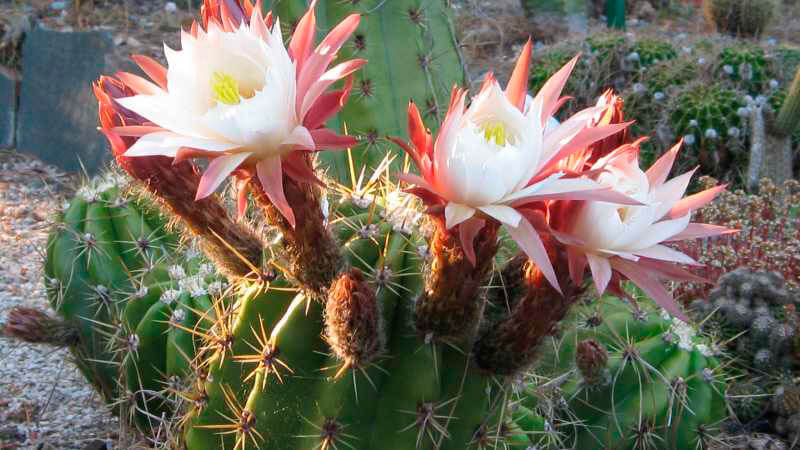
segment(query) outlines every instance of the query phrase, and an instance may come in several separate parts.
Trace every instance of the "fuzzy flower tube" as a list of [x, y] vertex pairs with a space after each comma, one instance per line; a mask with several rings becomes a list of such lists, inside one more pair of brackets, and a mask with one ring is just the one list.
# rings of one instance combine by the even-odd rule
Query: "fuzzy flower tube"
[[[117, 75], [131, 90], [134, 95], [114, 97], [114, 106], [142, 119], [137, 123], [105, 127], [107, 135], [134, 139], [121, 155], [127, 159], [169, 157], [176, 164], [194, 158], [207, 158], [209, 164], [193, 190], [196, 200], [207, 199], [231, 174], [237, 177], [239, 216], [245, 215], [247, 195], [251, 191], [270, 223], [279, 227], [292, 262], [291, 272], [318, 293], [327, 288], [336, 272], [340, 259], [324, 226], [317, 185], [322, 184], [313, 171], [311, 154], [322, 149], [341, 149], [354, 145], [356, 141], [324, 127], [324, 123], [338, 112], [346, 102], [352, 83], [351, 75], [367, 62], [362, 59], [352, 59], [329, 68], [338, 51], [358, 26], [360, 18], [356, 13], [346, 18], [317, 46], [313, 46], [316, 24], [314, 1], [297, 27], [288, 46], [284, 44], [279, 21], [270, 14], [263, 17], [260, 4], [207, 0], [203, 6], [202, 24], [195, 22], [190, 31], [181, 33], [181, 50], [164, 49], [169, 68], [142, 56], [134, 58], [151, 78], [152, 82], [128, 73]], [[347, 79], [342, 89], [331, 92], [330, 87], [340, 79]]]

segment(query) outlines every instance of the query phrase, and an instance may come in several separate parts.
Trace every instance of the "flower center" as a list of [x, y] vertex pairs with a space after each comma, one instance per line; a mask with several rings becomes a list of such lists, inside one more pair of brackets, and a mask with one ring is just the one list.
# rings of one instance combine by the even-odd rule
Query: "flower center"
[[224, 104], [233, 105], [240, 103], [241, 99], [241, 95], [239, 89], [239, 84], [237, 80], [230, 75], [224, 72], [214, 72], [211, 83], [214, 94], [214, 99]]
[[487, 142], [493, 143], [501, 147], [505, 146], [508, 140], [507, 131], [506, 126], [501, 123], [490, 123], [483, 126], [484, 137]]

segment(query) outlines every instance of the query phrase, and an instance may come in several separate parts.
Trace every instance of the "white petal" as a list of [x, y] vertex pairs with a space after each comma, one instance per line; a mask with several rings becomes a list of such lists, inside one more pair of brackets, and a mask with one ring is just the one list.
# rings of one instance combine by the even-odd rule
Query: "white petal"
[[181, 135], [169, 132], [156, 132], [145, 135], [140, 138], [126, 151], [125, 156], [147, 156], [160, 155], [174, 157], [178, 149], [182, 147], [186, 147], [210, 151], [227, 151], [239, 148], [238, 144], [186, 136]]
[[290, 146], [294, 148], [306, 150], [315, 150], [315, 142], [308, 129], [303, 126], [296, 126], [288, 137], [288, 138], [284, 140], [282, 145]]
[[213, 193], [219, 186], [231, 173], [234, 170], [252, 154], [249, 153], [240, 153], [238, 154], [223, 156], [213, 159], [204, 173], [200, 181], [196, 195], [196, 199], [202, 199]]
[[555, 272], [543, 243], [537, 232], [531, 224], [524, 217], [520, 222], [518, 227], [505, 226], [509, 234], [529, 258], [536, 264], [553, 287], [561, 293], [561, 290]]
[[607, 258], [590, 253], [586, 253], [586, 257], [589, 264], [593, 280], [597, 290], [598, 295], [602, 295], [609, 283], [612, 273], [611, 266]]
[[470, 207], [452, 202], [449, 202], [445, 208], [446, 229], [449, 229], [472, 217], [475, 214], [476, 210]]
[[647, 248], [634, 251], [635, 254], [644, 257], [666, 261], [676, 262], [681, 264], [694, 265], [698, 264], [694, 259], [683, 253], [663, 245], [654, 245], [654, 246]]
[[488, 205], [486, 206], [478, 207], [478, 209], [502, 223], [517, 228], [522, 218], [522, 215], [514, 209], [508, 206], [502, 205]]

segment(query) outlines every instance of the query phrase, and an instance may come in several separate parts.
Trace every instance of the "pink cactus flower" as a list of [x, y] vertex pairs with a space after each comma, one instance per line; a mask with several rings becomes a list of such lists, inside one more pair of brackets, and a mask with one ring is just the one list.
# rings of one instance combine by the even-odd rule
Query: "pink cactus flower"
[[487, 76], [480, 91], [466, 107], [466, 91], [454, 87], [448, 111], [435, 140], [425, 128], [418, 110], [412, 102], [408, 107], [410, 144], [393, 137], [415, 163], [421, 175], [402, 174], [400, 179], [416, 186], [409, 191], [421, 198], [429, 207], [430, 212], [444, 215], [446, 228], [457, 232], [466, 255], [474, 263], [473, 240], [489, 219], [502, 224], [525, 253], [540, 267], [550, 283], [559, 290], [555, 274], [537, 230], [524, 213], [529, 204], [561, 198], [605, 200], [626, 203], [636, 202], [589, 178], [557, 169], [559, 161], [597, 141], [619, 132], [630, 124], [591, 126], [593, 117], [607, 109], [608, 105], [594, 106], [581, 111], [559, 124], [552, 118], [566, 99], [559, 96], [577, 60], [573, 59], [551, 78], [526, 108], [527, 84], [531, 55], [530, 40], [519, 58], [508, 85], [504, 92], [492, 74]]
[[[126, 152], [125, 157], [167, 156], [179, 161], [192, 157], [205, 157], [211, 159], [196, 193], [197, 200], [210, 195], [238, 168], [255, 174], [269, 198], [294, 227], [294, 214], [284, 195], [283, 173], [300, 182], [318, 182], [308, 162], [307, 152], [353, 146], [356, 141], [324, 127], [324, 123], [341, 109], [348, 98], [352, 84], [351, 74], [364, 65], [366, 60], [353, 59], [329, 68], [339, 50], [359, 24], [360, 16], [352, 14], [334, 28], [316, 48], [312, 47], [316, 29], [315, 0], [299, 23], [287, 48], [284, 44], [278, 21], [273, 22], [271, 13], [264, 17], [259, 3], [254, 7], [249, 0], [205, 0], [202, 26], [194, 23], [190, 32], [181, 33], [181, 51], [165, 47], [168, 69], [145, 57], [135, 57], [154, 83], [131, 74], [121, 74], [121, 80], [134, 88], [138, 95], [115, 99], [121, 106], [145, 119], [149, 123], [145, 126], [119, 127], [110, 130], [121, 136], [135, 136], [139, 138]], [[343, 78], [348, 79], [342, 90], [328, 91], [332, 84]], [[240, 212], [245, 204], [240, 200]]]
[[658, 160], [646, 172], [639, 168], [639, 145], [638, 141], [620, 147], [595, 162], [591, 168], [598, 182], [639, 201], [640, 205], [621, 205], [601, 201], [555, 202], [549, 205], [549, 221], [555, 236], [568, 247], [570, 274], [574, 282], [582, 281], [585, 268], [588, 263], [598, 294], [602, 294], [607, 288], [618, 294], [624, 295], [618, 283], [624, 278], [633, 282], [669, 313], [685, 320], [685, 315], [662, 284], [661, 280], [703, 281], [678, 265], [699, 265], [692, 258], [670, 247], [668, 242], [714, 236], [736, 231], [718, 226], [691, 222], [691, 213], [714, 199], [726, 187], [720, 186], [686, 197], [684, 195], [694, 171], [666, 180], [682, 143], [675, 146]]

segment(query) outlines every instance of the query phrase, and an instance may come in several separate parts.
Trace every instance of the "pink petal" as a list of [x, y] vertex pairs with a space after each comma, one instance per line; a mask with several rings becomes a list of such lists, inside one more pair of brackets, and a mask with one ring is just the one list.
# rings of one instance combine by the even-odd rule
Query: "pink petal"
[[272, 157], [260, 161], [256, 166], [258, 177], [264, 191], [270, 200], [278, 209], [293, 228], [295, 227], [295, 218], [291, 207], [288, 203], [285, 196], [283, 185], [283, 174], [281, 161], [280, 157]]
[[[427, 154], [429, 150], [427, 147], [429, 142], [430, 136], [423, 122], [422, 118], [418, 109], [413, 101], [410, 101], [408, 108], [408, 131], [411, 141], [419, 153], [423, 154]], [[419, 157], [415, 159], [419, 160]]]
[[188, 147], [181, 147], [177, 149], [177, 150], [172, 163], [173, 166], [192, 158], [199, 157], [207, 158], [211, 159], [216, 158], [220, 156], [219, 152], [204, 150], [197, 149]]
[[291, 40], [288, 50], [289, 54], [296, 63], [296, 73], [299, 76], [311, 51], [312, 46], [316, 30], [316, 22], [315, 9], [317, 0], [313, 0], [307, 11], [298, 23]]
[[559, 138], [563, 139], [563, 135], [558, 134], [558, 130], [566, 124], [566, 122], [555, 131], [545, 137], [544, 148], [559, 148], [547, 161], [543, 168], [546, 169], [577, 151], [583, 149], [600, 140], [613, 135], [623, 130], [634, 122], [629, 122], [596, 127], [586, 127], [579, 131], [570, 139], [565, 143], [559, 142]]
[[524, 106], [527, 94], [527, 88], [528, 84], [532, 51], [532, 42], [530, 37], [521, 52], [511, 76], [506, 89], [506, 95], [510, 103], [517, 107], [521, 112], [524, 111]]
[[523, 218], [520, 222], [519, 226], [515, 227], [505, 226], [511, 236], [523, 251], [539, 268], [550, 284], [560, 293], [562, 293], [555, 272], [543, 243], [537, 232], [527, 219]]
[[120, 71], [115, 74], [116, 77], [135, 92], [138, 94], [149, 95], [163, 94], [165, 92], [155, 84], [137, 75], [127, 72]]
[[166, 91], [167, 89], [167, 69], [155, 60], [154, 59], [144, 55], [132, 55], [131, 58], [160, 88]]
[[415, 146], [412, 146], [405, 142], [402, 138], [390, 136], [386, 138], [392, 142], [399, 146], [412, 160], [414, 162], [418, 169], [422, 170], [422, 163], [420, 159], [420, 156]]
[[315, 142], [315, 148], [318, 150], [325, 149], [342, 148], [340, 149], [352, 147], [358, 144], [358, 140], [352, 136], [345, 136], [336, 134], [334, 131], [326, 128], [319, 128], [314, 130], [310, 130], [310, 134]]
[[641, 258], [637, 263], [637, 265], [648, 269], [656, 273], [662, 278], [680, 281], [711, 283], [710, 281], [681, 268], [673, 263], [645, 258]]
[[[340, 79], [346, 77], [362, 67], [367, 61], [363, 59], [353, 59], [337, 65], [325, 73], [311, 84], [309, 88], [303, 95], [302, 105], [300, 117], [304, 118], [308, 112], [327, 88]], [[301, 91], [298, 91], [298, 99], [300, 99]]]
[[677, 303], [657, 278], [652, 275], [647, 269], [639, 267], [637, 265], [619, 258], [612, 259], [612, 267], [618, 271], [640, 288], [660, 306], [666, 310], [670, 315], [684, 321], [688, 322], [688, 318]]
[[588, 260], [584, 254], [577, 248], [572, 246], [568, 246], [567, 251], [570, 276], [573, 282], [577, 286], [581, 286], [583, 283], [583, 277]]
[[586, 253], [585, 255], [589, 265], [594, 283], [597, 290], [598, 295], [602, 295], [609, 283], [612, 273], [611, 265], [608, 259], [591, 253]]
[[689, 265], [699, 265], [695, 260], [681, 252], [660, 244], [658, 244], [647, 248], [633, 251], [634, 254], [639, 256], [663, 261]]
[[354, 79], [350, 76], [346, 79], [344, 89], [325, 93], [315, 102], [306, 115], [303, 123], [306, 128], [311, 129], [315, 129], [320, 127], [329, 119], [339, 112], [343, 107], [351, 91]]
[[685, 230], [664, 241], [667, 242], [703, 238], [727, 234], [738, 233], [740, 230], [731, 229], [726, 227], [708, 224], [698, 223], [690, 223]]
[[360, 17], [357, 13], [347, 17], [332, 30], [306, 60], [301, 72], [299, 72], [298, 77], [297, 93], [298, 97], [298, 107], [302, 107], [305, 100], [307, 98], [306, 93], [317, 80], [321, 77], [335, 57], [337, 53], [345, 42], [359, 25]]
[[668, 214], [670, 210], [674, 207], [684, 194], [696, 169], [674, 178], [654, 189], [651, 187], [653, 194], [653, 202], [660, 204], [656, 210], [656, 218], [659, 219]]
[[487, 215], [495, 219], [501, 223], [508, 225], [512, 227], [517, 227], [522, 219], [522, 215], [512, 207], [504, 205], [488, 205], [486, 206], [478, 207], [478, 209]]
[[167, 130], [157, 126], [137, 125], [131, 125], [129, 126], [124, 126], [112, 127], [111, 130], [121, 136], [130, 137], [140, 137], [150, 133], [159, 132], [163, 132]]
[[674, 146], [657, 160], [646, 172], [646, 173], [651, 189], [661, 186], [665, 182], [670, 171], [673, 165], [678, 152], [682, 145], [682, 140]]
[[472, 263], [473, 267], [476, 263], [476, 258], [474, 246], [474, 240], [476, 236], [485, 225], [485, 220], [476, 218], [472, 218], [464, 222], [459, 225], [459, 236], [461, 245], [468, 259]]
[[237, 180], [236, 184], [237, 190], [237, 218], [242, 219], [246, 212], [248, 201], [248, 194], [250, 190], [249, 184], [250, 178], [245, 179], [241, 179]]
[[721, 192], [725, 190], [726, 185], [721, 185], [706, 190], [682, 199], [675, 204], [666, 217], [671, 218], [680, 217], [698, 209], [713, 201], [716, 196]]
[[309, 166], [306, 158], [302, 152], [295, 151], [290, 153], [283, 161], [282, 167], [286, 174], [296, 181], [303, 183], [315, 184], [324, 187], [324, 183], [317, 177], [313, 169]]
[[213, 159], [209, 164], [200, 181], [195, 198], [197, 200], [203, 199], [213, 193], [226, 178], [243, 162], [253, 153], [236, 153], [238, 154], [221, 156]]
[[557, 72], [548, 79], [537, 94], [532, 107], [535, 108], [539, 107], [542, 115], [540, 118], [543, 127], [545, 125], [548, 118], [553, 115], [558, 104], [558, 100], [569, 77], [580, 55], [576, 55], [573, 59], [566, 64]]

